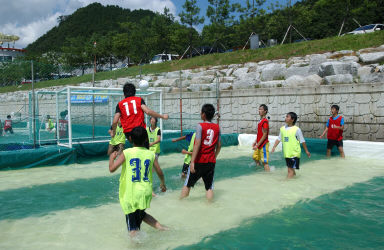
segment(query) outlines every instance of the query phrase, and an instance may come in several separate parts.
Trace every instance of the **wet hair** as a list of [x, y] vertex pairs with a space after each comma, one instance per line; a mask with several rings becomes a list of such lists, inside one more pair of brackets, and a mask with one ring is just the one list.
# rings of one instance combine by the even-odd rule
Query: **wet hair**
[[[258, 107], [262, 107], [264, 110], [264, 112], [265, 110], [267, 114], [268, 112], [268, 106], [264, 104], [262, 104]], [[268, 117], [267, 115], [267, 119], [270, 119], [269, 115]]]
[[130, 135], [131, 139], [136, 146], [144, 146], [146, 141], [148, 140], [148, 135], [146, 129], [140, 126], [136, 127], [130, 132]]
[[10, 119], [11, 117], [11, 115], [7, 115], [7, 118]]
[[267, 105], [263, 104], [262, 104], [258, 107], [261, 107], [265, 110], [263, 111], [267, 111], [268, 114], [268, 109]]
[[332, 104], [331, 109], [334, 108], [338, 111], [339, 111], [339, 106], [337, 105], [333, 105]]
[[123, 87], [123, 92], [125, 97], [128, 97], [135, 96], [136, 92], [136, 89], [134, 85], [130, 83], [126, 83]]
[[286, 114], [289, 115], [293, 121], [293, 124], [294, 126], [298, 118], [297, 114], [293, 112], [290, 112]]
[[153, 119], [155, 120], [155, 123], [157, 126], [158, 118], [154, 117], [150, 117], [150, 120]]
[[214, 116], [215, 112], [215, 109], [213, 105], [211, 104], [205, 104], [202, 106], [201, 113], [205, 114], [206, 119], [209, 121], [211, 121]]

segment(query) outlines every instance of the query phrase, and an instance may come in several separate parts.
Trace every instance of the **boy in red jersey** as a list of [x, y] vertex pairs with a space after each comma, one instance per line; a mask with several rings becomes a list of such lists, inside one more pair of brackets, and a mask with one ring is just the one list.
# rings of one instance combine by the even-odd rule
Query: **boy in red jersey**
[[215, 113], [215, 107], [211, 104], [204, 104], [201, 111], [201, 118], [204, 122], [198, 124], [197, 126], [192, 156], [186, 179], [181, 194], [180, 199], [184, 198], [188, 196], [191, 188], [202, 176], [204, 182], [206, 191], [206, 196], [209, 201], [213, 199], [213, 186], [214, 172], [216, 160], [221, 148], [220, 130], [219, 125], [211, 122], [212, 119]]
[[7, 134], [5, 133], [10, 132], [11, 134], [15, 133], [13, 131], [12, 124], [11, 115], [7, 115], [7, 119], [4, 122], [4, 129], [3, 134]]
[[269, 124], [268, 120], [266, 116], [268, 111], [268, 107], [264, 104], [262, 104], [259, 108], [260, 122], [259, 120], [258, 127], [257, 137], [256, 139], [252, 146], [255, 151], [254, 150], [253, 158], [257, 165], [259, 166], [261, 161], [263, 162], [264, 170], [269, 173], [270, 169], [268, 164], [269, 156], [269, 143], [268, 139], [269, 129]]
[[[135, 97], [136, 89], [134, 85], [130, 83], [126, 83], [123, 88], [125, 99], [119, 102], [116, 108], [115, 115], [113, 120], [112, 129], [112, 135], [114, 136], [116, 132], [116, 127], [120, 118], [123, 129], [127, 139], [131, 142], [129, 134], [132, 130], [134, 128], [138, 126], [145, 128], [147, 127], [144, 121], [144, 113], [152, 117], [161, 118], [167, 120], [168, 116], [167, 114], [161, 115], [147, 107], [144, 101], [141, 97]], [[149, 148], [149, 145], [146, 146]]]
[[342, 116], [338, 115], [339, 110], [339, 106], [337, 105], [332, 105], [331, 108], [331, 113], [332, 115], [327, 122], [326, 127], [324, 131], [320, 137], [321, 138], [327, 133], [328, 142], [327, 143], [327, 151], [326, 153], [327, 157], [330, 157], [333, 146], [337, 146], [338, 149], [341, 157], [345, 158], [343, 147], [343, 136], [342, 136], [344, 128], [344, 119]]

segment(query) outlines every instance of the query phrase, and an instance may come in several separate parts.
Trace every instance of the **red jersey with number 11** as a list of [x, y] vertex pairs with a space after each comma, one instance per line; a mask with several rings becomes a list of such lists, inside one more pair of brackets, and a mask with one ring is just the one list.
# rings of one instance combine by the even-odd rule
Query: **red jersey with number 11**
[[130, 132], [134, 128], [140, 126], [146, 129], [146, 125], [144, 121], [144, 113], [141, 107], [142, 103], [142, 98], [140, 97], [132, 96], [124, 99], [118, 103], [118, 104], [120, 111], [121, 116], [120, 119], [123, 129], [124, 133]]
[[195, 160], [195, 163], [216, 163], [215, 152], [216, 145], [218, 141], [219, 137], [220, 129], [218, 124], [212, 123], [202, 123], [198, 124], [200, 125], [202, 129], [201, 136], [201, 145], [198, 153]]

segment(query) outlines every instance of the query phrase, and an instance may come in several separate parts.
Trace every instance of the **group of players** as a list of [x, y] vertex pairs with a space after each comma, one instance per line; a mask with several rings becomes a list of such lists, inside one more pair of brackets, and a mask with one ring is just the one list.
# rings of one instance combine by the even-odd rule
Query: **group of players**
[[[122, 165], [119, 189], [119, 200], [125, 215], [128, 230], [131, 236], [135, 236], [140, 227], [142, 221], [159, 230], [168, 229], [144, 211], [149, 207], [153, 196], [152, 187], [152, 171], [153, 167], [159, 177], [161, 191], [166, 191], [164, 176], [158, 162], [160, 147], [161, 132], [157, 125], [157, 118], [168, 120], [168, 114], [160, 114], [147, 107], [143, 99], [135, 96], [136, 90], [134, 85], [127, 83], [123, 88], [125, 98], [118, 103], [110, 132], [112, 139], [108, 150], [109, 158], [109, 169], [111, 173], [115, 171]], [[216, 110], [212, 104], [203, 104], [200, 115], [202, 122], [197, 125], [195, 132], [172, 140], [174, 142], [185, 139], [190, 142], [188, 149], [181, 152], [186, 155], [181, 177], [185, 177], [185, 182], [180, 195], [181, 199], [187, 197], [191, 189], [201, 177], [205, 186], [207, 200], [213, 200], [213, 183], [216, 160], [221, 148], [221, 132], [218, 124], [212, 122]], [[280, 133], [271, 151], [272, 154], [281, 141], [283, 145], [283, 152], [288, 170], [287, 178], [292, 178], [296, 174], [294, 169], [299, 169], [301, 150], [300, 144], [302, 144], [306, 154], [311, 157], [300, 128], [296, 126], [297, 116], [295, 112], [288, 112], [285, 118], [286, 125], [280, 128]], [[259, 108], [260, 121], [258, 123], [258, 130], [257, 137], [252, 146], [254, 150], [253, 158], [258, 165], [263, 164], [265, 171], [271, 171], [268, 164], [269, 152], [269, 143], [268, 139], [269, 129], [269, 122], [267, 118], [268, 108], [264, 103]], [[344, 158], [342, 139], [344, 127], [344, 119], [338, 115], [339, 107], [335, 104], [331, 108], [332, 116], [327, 123], [326, 128], [320, 138], [327, 134], [328, 139], [327, 150], [327, 156], [330, 156], [332, 147], [336, 145]], [[144, 120], [144, 113], [150, 116], [150, 126], [146, 127]], [[124, 150], [125, 138], [134, 146]]]

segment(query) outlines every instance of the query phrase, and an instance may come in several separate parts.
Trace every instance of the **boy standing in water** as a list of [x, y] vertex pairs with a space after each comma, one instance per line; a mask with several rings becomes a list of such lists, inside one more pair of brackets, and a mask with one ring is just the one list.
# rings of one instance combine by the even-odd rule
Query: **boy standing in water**
[[10, 132], [11, 134], [15, 133], [13, 131], [12, 124], [11, 115], [7, 115], [7, 118], [4, 122], [4, 127], [3, 134], [7, 134], [5, 133]]
[[[157, 127], [157, 119], [156, 117], [152, 117], [151, 116], [150, 121], [151, 126], [146, 128], [147, 134], [148, 134], [149, 146], [149, 150], [155, 153], [155, 159], [154, 163], [155, 167], [160, 169], [160, 164], [159, 166], [158, 160], [160, 153], [161, 132], [161, 131], [159, 127]], [[164, 184], [160, 184], [161, 191], [164, 192], [166, 191], [166, 187]]]
[[345, 159], [345, 157], [343, 149], [343, 140], [342, 142], [343, 137], [344, 123], [344, 119], [342, 116], [338, 115], [339, 110], [339, 106], [337, 105], [332, 105], [331, 108], [331, 113], [332, 115], [327, 122], [326, 127], [324, 131], [320, 137], [321, 138], [327, 133], [328, 142], [327, 143], [327, 151], [326, 153], [327, 157], [330, 157], [333, 146], [337, 146], [338, 149], [341, 157]]
[[[120, 178], [119, 193], [119, 198], [121, 206], [125, 214], [126, 218], [127, 227], [131, 237], [135, 236], [141, 225], [142, 221], [155, 228], [161, 230], [166, 230], [167, 228], [162, 225], [153, 217], [145, 212], [145, 209], [149, 208], [152, 197], [152, 170], [155, 157], [155, 153], [143, 147], [147, 141], [148, 143], [148, 136], [146, 130], [142, 127], [135, 127], [130, 133], [130, 137], [134, 147], [124, 150], [122, 154], [114, 161], [118, 155], [116, 151], [110, 155], [109, 164], [109, 169], [111, 173], [117, 170], [122, 164], [122, 169]], [[162, 184], [164, 184], [164, 177], [162, 171], [155, 166], [155, 170], [160, 178]]]
[[212, 119], [215, 113], [215, 107], [211, 104], [204, 104], [201, 111], [201, 118], [203, 122], [197, 125], [194, 147], [188, 172], [181, 194], [181, 199], [188, 196], [191, 188], [202, 176], [205, 186], [206, 192], [206, 196], [209, 201], [213, 199], [213, 186], [214, 172], [216, 160], [221, 148], [220, 130], [219, 125], [211, 122]]
[[275, 152], [275, 149], [282, 139], [283, 143], [283, 152], [286, 162], [288, 170], [287, 178], [293, 178], [296, 174], [294, 169], [299, 169], [300, 160], [301, 154], [301, 150], [300, 143], [302, 144], [305, 151], [308, 157], [310, 158], [310, 153], [306, 145], [305, 140], [302, 133], [300, 128], [295, 125], [297, 118], [297, 114], [293, 112], [288, 112], [285, 118], [286, 125], [280, 128], [280, 133], [272, 149], [271, 153]]
[[188, 170], [191, 160], [195, 138], [196, 133], [195, 132], [191, 132], [186, 135], [178, 138], [176, 139], [172, 139], [172, 142], [176, 142], [185, 139], [189, 145], [187, 150], [183, 149], [182, 150], [182, 154], [185, 154], [184, 161], [184, 163], [182, 169], [181, 177], [184, 178], [187, 176]]
[[112, 136], [112, 127], [111, 125], [111, 129], [108, 131], [112, 138], [111, 139], [109, 145], [107, 154], [110, 155], [112, 152], [117, 151], [119, 156], [122, 152], [123, 152], [125, 144], [125, 140], [126, 140], [124, 132], [123, 134], [123, 129], [120, 120], [118, 121], [118, 125], [116, 128], [116, 132], [115, 136]]
[[[123, 88], [125, 98], [117, 104], [112, 126], [112, 131], [113, 136], [115, 135], [117, 124], [120, 118], [123, 129], [127, 139], [129, 140], [129, 134], [134, 127], [140, 126], [145, 129], [146, 125], [144, 121], [144, 113], [153, 117], [161, 118], [167, 120], [168, 116], [167, 114], [161, 115], [147, 107], [144, 101], [141, 97], [135, 97], [136, 89], [134, 85], [130, 83], [126, 83]], [[146, 145], [148, 148], [150, 146]]]
[[252, 146], [255, 151], [254, 150], [253, 158], [256, 163], [256, 165], [260, 166], [260, 161], [262, 161], [263, 162], [264, 170], [269, 173], [270, 169], [268, 164], [269, 156], [269, 143], [268, 139], [269, 129], [269, 124], [268, 120], [266, 116], [268, 111], [268, 107], [264, 104], [262, 104], [259, 108], [260, 122], [259, 120], [258, 127], [257, 137], [256, 139]]

